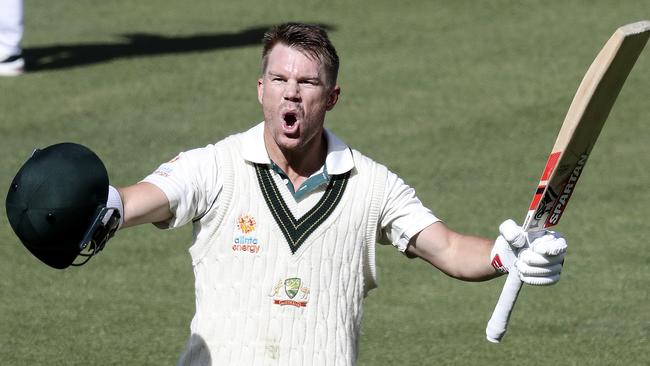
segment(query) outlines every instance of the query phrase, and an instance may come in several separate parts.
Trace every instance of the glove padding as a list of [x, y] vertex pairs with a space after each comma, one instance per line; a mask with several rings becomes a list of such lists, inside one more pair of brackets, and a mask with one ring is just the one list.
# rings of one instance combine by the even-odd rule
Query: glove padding
[[524, 232], [514, 221], [509, 219], [503, 222], [499, 228], [501, 234], [496, 240], [491, 253], [491, 262], [494, 268], [503, 273], [508, 273], [514, 264], [518, 270], [521, 281], [531, 285], [542, 286], [556, 284], [559, 280], [567, 247], [566, 240], [558, 233], [551, 231], [543, 231], [528, 233]]

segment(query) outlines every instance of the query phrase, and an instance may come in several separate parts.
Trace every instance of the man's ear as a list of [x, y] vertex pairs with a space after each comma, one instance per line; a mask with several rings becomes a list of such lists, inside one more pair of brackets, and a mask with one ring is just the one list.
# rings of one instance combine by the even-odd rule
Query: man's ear
[[264, 90], [263, 79], [261, 78], [259, 78], [257, 82], [257, 88], [258, 100], [261, 105], [262, 103]]
[[331, 91], [328, 97], [327, 106], [326, 105], [327, 111], [328, 111], [332, 110], [336, 104], [339, 98], [340, 94], [340, 87], [336, 84], [333, 89]]

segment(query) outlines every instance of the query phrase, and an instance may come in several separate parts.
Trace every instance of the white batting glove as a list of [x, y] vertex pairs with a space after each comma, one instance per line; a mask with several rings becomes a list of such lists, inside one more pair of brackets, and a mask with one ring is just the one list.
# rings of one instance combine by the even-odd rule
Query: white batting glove
[[542, 286], [556, 284], [559, 280], [567, 247], [566, 240], [558, 233], [551, 231], [543, 231], [531, 233], [525, 233], [514, 221], [509, 219], [503, 222], [499, 227], [500, 235], [496, 240], [491, 253], [491, 262], [494, 268], [503, 273], [508, 273], [514, 264], [519, 272], [522, 282], [532, 285]]

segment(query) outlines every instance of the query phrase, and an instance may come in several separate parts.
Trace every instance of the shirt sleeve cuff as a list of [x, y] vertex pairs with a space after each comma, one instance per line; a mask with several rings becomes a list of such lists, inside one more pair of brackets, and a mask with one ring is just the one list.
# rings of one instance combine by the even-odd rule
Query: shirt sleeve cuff
[[427, 215], [422, 217], [417, 220], [404, 231], [395, 245], [396, 248], [401, 252], [405, 252], [407, 249], [411, 239], [427, 227], [441, 220], [436, 217], [432, 215]]
[[153, 223], [157, 228], [162, 229], [170, 229], [178, 227], [182, 225], [175, 213], [179, 202], [174, 201], [171, 197], [174, 197], [173, 188], [168, 185], [163, 178], [158, 176], [154, 174], [151, 174], [143, 179], [141, 182], [144, 182], [152, 184], [159, 188], [166, 196], [169, 202], [170, 210], [173, 216], [171, 219], [164, 221]]

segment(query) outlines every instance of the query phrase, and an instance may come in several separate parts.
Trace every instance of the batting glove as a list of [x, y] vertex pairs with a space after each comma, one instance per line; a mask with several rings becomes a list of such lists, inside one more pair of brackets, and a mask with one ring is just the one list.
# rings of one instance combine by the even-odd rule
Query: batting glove
[[502, 273], [508, 273], [513, 265], [518, 269], [522, 282], [532, 285], [542, 286], [556, 284], [559, 280], [567, 247], [566, 240], [558, 233], [551, 231], [544, 231], [529, 233], [524, 232], [514, 221], [509, 219], [503, 222], [499, 227], [500, 235], [496, 240], [491, 253], [491, 262], [493, 267]]

